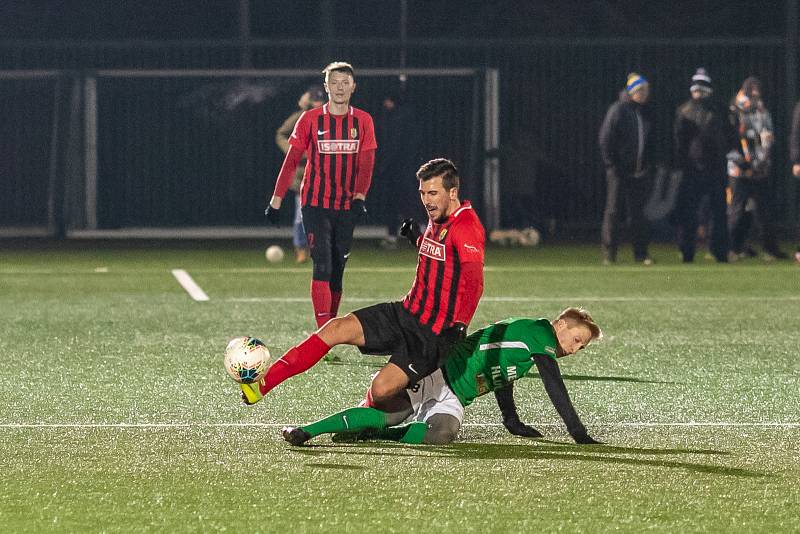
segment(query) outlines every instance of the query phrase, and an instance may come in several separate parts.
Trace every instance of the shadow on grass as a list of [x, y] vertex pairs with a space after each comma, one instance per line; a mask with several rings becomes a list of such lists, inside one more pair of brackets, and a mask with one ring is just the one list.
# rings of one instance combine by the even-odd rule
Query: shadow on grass
[[[599, 381], [640, 383], [651, 384], [676, 384], [676, 382], [651, 380], [647, 380], [634, 377], [606, 376], [580, 375], [566, 374], [562, 374], [563, 380], [574, 381]], [[527, 373], [526, 377], [535, 378], [540, 378], [537, 372]]]
[[[647, 448], [625, 447], [604, 444], [598, 445], [594, 445], [589, 449], [585, 446], [565, 442], [543, 439], [537, 439], [536, 441], [540, 450], [575, 450], [610, 453], [623, 454], [664, 455], [679, 454], [729, 455], [729, 452], [709, 449], [664, 448], [666, 449]], [[540, 444], [548, 444], [556, 447], [550, 447]], [[461, 444], [455, 444], [451, 446], [457, 446]]]
[[[447, 458], [473, 460], [547, 460], [592, 462], [619, 466], [656, 467], [687, 470], [694, 472], [715, 475], [741, 477], [761, 477], [767, 474], [739, 468], [669, 460], [621, 457], [616, 455], [620, 454], [633, 455], [696, 454], [728, 454], [720, 451], [686, 449], [654, 449], [619, 447], [604, 445], [585, 446], [548, 442], [553, 445], [476, 444], [472, 443], [461, 443], [443, 446], [433, 446], [411, 447], [401, 444], [381, 442], [343, 445], [332, 445], [322, 444], [295, 448], [294, 451], [304, 455], [315, 457], [328, 454], [337, 454], [361, 456], [378, 456]], [[392, 449], [390, 453], [385, 450]]]
[[[655, 384], [676, 384], [676, 382], [666, 381], [649, 380], [632, 377], [610, 376], [577, 375], [571, 374], [562, 374], [563, 380], [574, 381], [627, 382], [632, 383]], [[386, 364], [382, 362], [369, 359], [353, 359], [336, 355], [327, 355], [322, 359], [326, 364], [368, 367], [378, 369]], [[525, 378], [541, 378], [536, 371], [526, 374]]]
[[371, 359], [344, 359], [337, 355], [327, 355], [322, 359], [326, 364], [333, 365], [343, 365], [367, 367], [377, 369], [383, 367], [386, 363], [379, 360]]

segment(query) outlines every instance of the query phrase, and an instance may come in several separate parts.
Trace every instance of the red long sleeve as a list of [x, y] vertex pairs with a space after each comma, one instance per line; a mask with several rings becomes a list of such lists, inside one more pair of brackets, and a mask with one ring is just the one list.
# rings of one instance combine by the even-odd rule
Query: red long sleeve
[[375, 161], [375, 149], [363, 150], [358, 154], [358, 170], [355, 182], [354, 190], [354, 194], [363, 194], [365, 197], [370, 187]]
[[458, 293], [459, 297], [457, 306], [453, 316], [453, 321], [463, 323], [468, 325], [472, 318], [475, 312], [482, 294], [484, 285], [483, 274], [483, 264], [475, 261], [461, 264], [461, 275], [459, 281]]
[[276, 182], [273, 195], [283, 199], [293, 180], [295, 171], [303, 155], [303, 151], [291, 144], [286, 155]]

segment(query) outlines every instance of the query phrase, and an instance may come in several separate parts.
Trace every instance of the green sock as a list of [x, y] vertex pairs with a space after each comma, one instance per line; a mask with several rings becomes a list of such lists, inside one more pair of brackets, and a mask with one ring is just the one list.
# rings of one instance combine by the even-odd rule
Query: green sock
[[428, 425], [424, 422], [416, 421], [405, 425], [385, 428], [376, 433], [376, 439], [383, 439], [401, 442], [411, 444], [420, 444], [424, 442], [425, 435], [428, 429]]
[[314, 437], [324, 433], [351, 432], [359, 431], [367, 429], [383, 429], [386, 425], [386, 416], [385, 412], [373, 408], [365, 407], [350, 408], [310, 424], [299, 427]]

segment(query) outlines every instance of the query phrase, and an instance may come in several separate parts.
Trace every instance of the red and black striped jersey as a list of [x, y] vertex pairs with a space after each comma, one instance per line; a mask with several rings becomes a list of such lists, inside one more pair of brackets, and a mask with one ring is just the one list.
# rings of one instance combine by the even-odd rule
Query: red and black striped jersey
[[463, 286], [462, 273], [464, 264], [473, 262], [483, 264], [484, 260], [485, 231], [469, 201], [465, 202], [441, 224], [436, 224], [430, 221], [426, 230], [419, 242], [419, 256], [415, 279], [412, 288], [403, 301], [404, 308], [417, 318], [421, 324], [429, 326], [436, 334], [458, 322], [469, 322], [477, 304], [481, 292], [474, 296]]
[[353, 196], [359, 169], [360, 154], [377, 148], [373, 120], [369, 113], [351, 106], [345, 115], [334, 115], [329, 112], [329, 105], [325, 104], [321, 107], [306, 111], [299, 119], [289, 140], [289, 144], [307, 153], [307, 162], [301, 189], [302, 205], [338, 210], [348, 210]]

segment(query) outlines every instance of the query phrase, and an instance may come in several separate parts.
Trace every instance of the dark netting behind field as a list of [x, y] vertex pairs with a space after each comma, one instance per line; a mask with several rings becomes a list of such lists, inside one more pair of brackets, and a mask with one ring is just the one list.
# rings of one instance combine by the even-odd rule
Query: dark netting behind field
[[[659, 158], [669, 165], [672, 149], [671, 131], [675, 107], [688, 97], [689, 77], [699, 65], [709, 69], [719, 101], [728, 102], [744, 78], [754, 74], [763, 80], [766, 103], [772, 112], [776, 128], [774, 173], [776, 218], [789, 228], [797, 224], [800, 182], [789, 175], [786, 155], [790, 111], [797, 94], [797, 68], [783, 38], [723, 39], [506, 39], [500, 36], [494, 41], [447, 40], [409, 40], [404, 51], [408, 68], [498, 68], [500, 84], [500, 134], [501, 222], [504, 227], [534, 224], [595, 231], [599, 228], [605, 192], [604, 176], [597, 146], [597, 133], [607, 107], [615, 100], [628, 72], [638, 70], [652, 81], [652, 103], [656, 111]], [[258, 103], [246, 100], [225, 114], [201, 115], [199, 110], [226, 91], [236, 93], [235, 80], [98, 79], [99, 200], [98, 215], [101, 226], [137, 224], [249, 224], [259, 222], [258, 209], [273, 181], [281, 158], [271, 139], [280, 119], [290, 111], [299, 92], [313, 77], [300, 81], [267, 80], [278, 92]], [[0, 69], [52, 68], [75, 69], [88, 76], [97, 68], [236, 68], [242, 65], [243, 48], [236, 40], [179, 43], [0, 43]], [[449, 82], [430, 79], [409, 81], [413, 104], [439, 114], [430, 131], [420, 129], [419, 139], [436, 154], [446, 153], [463, 164], [471, 197], [478, 200], [482, 191], [483, 131], [472, 131], [473, 90], [466, 78]], [[330, 59], [346, 59], [359, 68], [397, 68], [401, 57], [398, 41], [375, 39], [322, 43], [311, 40], [253, 40], [248, 55], [252, 69], [301, 68], [317, 71]], [[354, 102], [374, 114], [379, 110], [380, 78], [362, 79]], [[474, 152], [463, 138], [472, 134], [480, 141]], [[233, 203], [247, 203], [247, 212], [234, 213]], [[19, 216], [7, 215], [3, 224], [12, 224]], [[24, 185], [3, 183], [7, 191]], [[220, 202], [209, 206], [211, 194]], [[29, 120], [40, 120], [36, 110]], [[138, 127], [145, 138], [136, 137]]]
[[8, 80], [0, 81], [0, 226], [44, 226], [48, 224], [48, 204], [50, 200], [50, 166], [54, 123], [53, 110], [57, 80], [53, 78], [39, 78]]
[[[319, 83], [318, 76], [222, 77], [99, 77], [97, 83], [98, 115], [98, 227], [209, 225], [262, 225], [266, 197], [271, 193], [284, 156], [274, 141], [276, 130], [288, 115], [297, 109], [297, 99], [312, 83]], [[414, 110], [414, 127], [406, 144], [416, 164], [442, 155], [457, 162], [466, 178], [465, 193], [477, 192], [474, 155], [474, 76], [410, 77], [406, 84], [405, 99]], [[397, 76], [358, 76], [353, 105], [370, 111], [380, 130], [382, 97], [397, 90]], [[383, 180], [405, 180], [413, 195], [416, 185], [413, 170], [403, 177], [375, 175], [368, 205], [372, 223], [382, 223], [383, 203], [392, 200], [381, 194]], [[287, 223], [293, 209], [286, 209]]]

